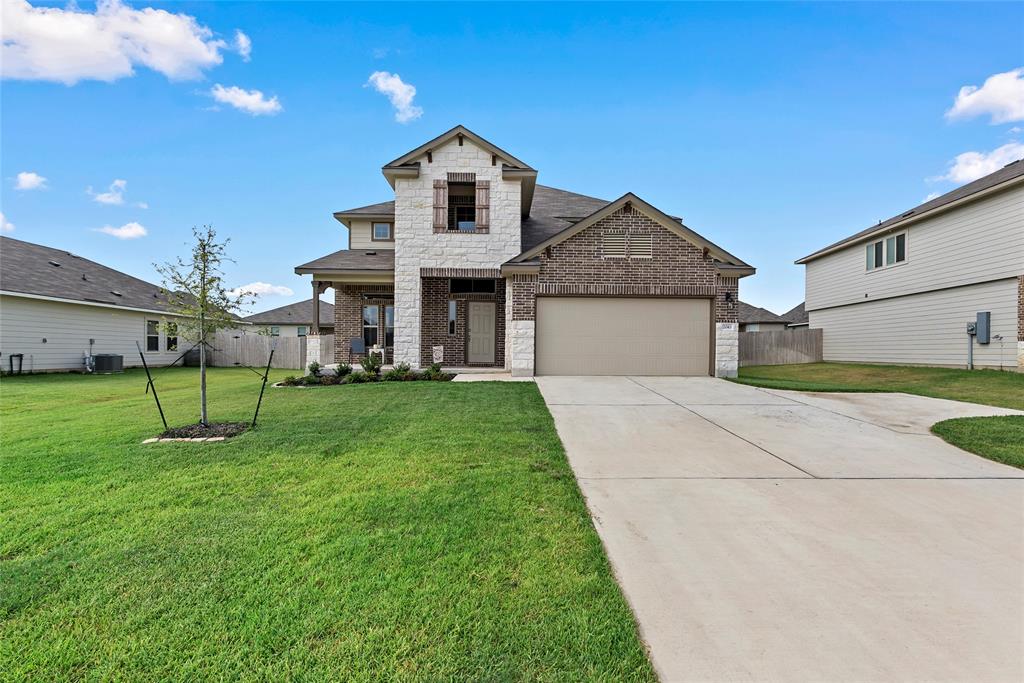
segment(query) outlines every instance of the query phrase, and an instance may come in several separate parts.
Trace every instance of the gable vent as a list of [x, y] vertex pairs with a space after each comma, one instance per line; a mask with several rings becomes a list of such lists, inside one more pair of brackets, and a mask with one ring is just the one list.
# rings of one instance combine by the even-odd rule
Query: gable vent
[[625, 232], [619, 231], [608, 231], [603, 234], [602, 249], [602, 254], [603, 258], [626, 258], [626, 251], [627, 237]]
[[653, 241], [651, 233], [630, 234], [629, 247], [629, 252], [630, 258], [641, 259], [653, 258]]

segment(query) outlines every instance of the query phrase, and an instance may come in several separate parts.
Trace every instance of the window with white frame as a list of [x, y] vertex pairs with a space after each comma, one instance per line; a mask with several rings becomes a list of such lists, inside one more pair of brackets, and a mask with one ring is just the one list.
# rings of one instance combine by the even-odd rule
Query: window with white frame
[[386, 222], [374, 222], [372, 225], [372, 241], [393, 241], [393, 224]]
[[899, 264], [905, 262], [907, 258], [907, 233], [903, 232], [878, 240], [872, 241], [866, 245], [866, 270], [871, 271]]
[[158, 320], [146, 320], [146, 352], [158, 352], [160, 349], [160, 339], [159, 328], [160, 324]]

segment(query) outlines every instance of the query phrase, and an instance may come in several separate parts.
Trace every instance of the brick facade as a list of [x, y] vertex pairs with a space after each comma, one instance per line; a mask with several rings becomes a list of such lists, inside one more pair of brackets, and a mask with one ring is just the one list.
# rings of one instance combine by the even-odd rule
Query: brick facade
[[[495, 362], [487, 366], [502, 366], [505, 358], [505, 331], [506, 319], [505, 310], [506, 296], [504, 279], [495, 279], [495, 294], [451, 294], [449, 278], [435, 277], [425, 277], [421, 279], [421, 299], [420, 364], [424, 367], [432, 363], [433, 346], [444, 346], [444, 364], [448, 366], [469, 366], [468, 357], [468, 317], [470, 301], [495, 301], [495, 327], [496, 343]], [[448, 303], [451, 299], [456, 301], [456, 330], [454, 335], [448, 335]], [[459, 273], [456, 277], [466, 277], [460, 273], [470, 269], [449, 269]]]
[[[541, 266], [539, 275], [515, 275], [511, 277], [511, 351], [509, 360], [514, 374], [533, 374], [536, 296], [593, 296], [688, 297], [712, 300], [716, 342], [714, 349], [716, 374], [730, 376], [735, 374], [738, 361], [738, 278], [718, 276], [714, 260], [704, 250], [679, 236], [636, 208], [628, 205], [560, 243], [551, 246], [538, 256]], [[605, 233], [626, 234], [626, 257], [605, 257]], [[634, 243], [638, 252], [652, 254], [647, 258], [630, 258]]]
[[378, 317], [378, 338], [382, 344], [385, 338], [385, 318], [383, 306], [393, 305], [393, 285], [384, 284], [366, 285], [335, 284], [334, 334], [335, 344], [334, 358], [336, 363], [350, 363], [358, 363], [366, 354], [350, 354], [350, 340], [363, 337], [362, 310], [363, 305], [377, 305], [382, 307]]

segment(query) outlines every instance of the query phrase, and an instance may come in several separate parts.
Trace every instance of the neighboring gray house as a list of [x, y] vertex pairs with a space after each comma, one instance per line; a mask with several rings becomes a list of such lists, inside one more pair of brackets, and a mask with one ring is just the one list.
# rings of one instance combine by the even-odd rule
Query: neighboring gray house
[[[308, 335], [313, 323], [312, 300], [309, 299], [251, 315], [242, 319], [254, 326], [255, 331], [265, 333], [272, 336], [293, 337], [302, 337]], [[333, 334], [334, 308], [332, 304], [319, 300], [319, 334]]]
[[804, 302], [802, 302], [780, 316], [786, 321], [788, 329], [808, 327], [808, 316], [806, 312]]
[[[335, 291], [335, 359], [347, 362], [352, 339], [385, 347], [387, 359], [420, 367], [436, 360], [448, 366], [502, 367], [521, 377], [535, 374], [735, 375], [738, 367], [738, 282], [755, 269], [630, 192], [612, 202], [540, 185], [536, 169], [460, 125], [385, 164], [381, 171], [394, 192], [394, 199], [333, 214], [349, 230], [349, 247], [296, 267], [296, 273], [312, 275], [314, 300], [329, 287]], [[318, 335], [307, 339], [309, 353], [318, 353]]]
[[817, 251], [796, 262], [805, 265], [807, 310], [810, 328], [823, 328], [824, 360], [962, 367], [967, 363], [968, 345], [967, 325], [983, 310], [991, 313], [991, 344], [974, 344], [974, 363], [983, 367], [1024, 369], [1024, 161], [1016, 161], [989, 175]]
[[0, 237], [0, 368], [9, 371], [11, 354], [22, 354], [23, 371], [83, 370], [85, 356], [92, 354], [121, 354], [126, 367], [141, 365], [135, 341], [143, 347], [148, 364], [156, 366], [169, 364], [179, 356], [179, 338], [174, 334], [173, 317], [160, 287], [68, 252], [7, 237]]
[[741, 332], [756, 332], [785, 330], [788, 322], [780, 316], [766, 309], [754, 306], [741, 301], [739, 305], [739, 323]]

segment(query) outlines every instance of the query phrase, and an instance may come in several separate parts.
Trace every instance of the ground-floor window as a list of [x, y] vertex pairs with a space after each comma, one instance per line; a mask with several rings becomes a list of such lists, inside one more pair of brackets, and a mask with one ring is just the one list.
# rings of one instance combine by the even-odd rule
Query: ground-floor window
[[280, 336], [280, 327], [278, 326], [271, 326], [270, 329], [270, 335], [273, 336]]
[[362, 308], [363, 332], [363, 340], [367, 348], [371, 347], [377, 344], [378, 340], [379, 307], [375, 305], [367, 305]]
[[178, 332], [177, 323], [171, 322], [166, 323], [166, 351], [178, 351]]
[[388, 305], [384, 307], [385, 309], [385, 347], [393, 347], [394, 341], [394, 305]]
[[457, 302], [454, 300], [448, 300], [448, 335], [456, 335], [457, 308]]
[[160, 348], [159, 341], [159, 320], [146, 320], [146, 348], [147, 352], [158, 352]]
[[302, 337], [307, 336], [307, 327], [305, 326], [297, 326], [297, 336]]

